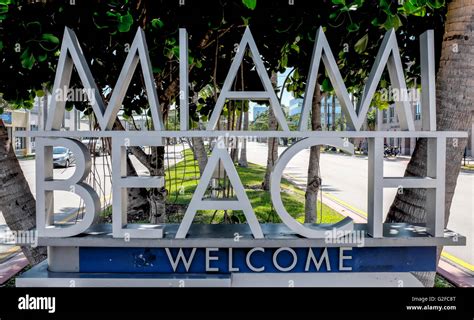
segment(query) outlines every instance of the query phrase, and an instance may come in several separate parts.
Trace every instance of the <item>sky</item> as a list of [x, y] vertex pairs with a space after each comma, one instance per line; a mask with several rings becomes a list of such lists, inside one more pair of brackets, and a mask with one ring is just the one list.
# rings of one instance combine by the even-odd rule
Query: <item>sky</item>
[[[288, 74], [293, 69], [287, 68], [285, 72], [283, 73], [278, 73], [277, 78], [277, 84], [280, 88], [282, 86], [284, 81]], [[282, 104], [288, 106], [289, 106], [291, 100], [294, 99], [293, 95], [285, 89], [283, 95], [282, 100]], [[250, 120], [254, 119], [253, 116], [253, 106], [257, 105], [256, 103], [252, 102], [250, 102], [249, 117]]]

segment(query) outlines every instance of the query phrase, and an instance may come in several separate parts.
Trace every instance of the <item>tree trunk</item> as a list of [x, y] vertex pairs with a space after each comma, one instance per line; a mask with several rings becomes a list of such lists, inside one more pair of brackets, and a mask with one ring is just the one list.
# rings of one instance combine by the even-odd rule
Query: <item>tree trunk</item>
[[[239, 165], [242, 167], [248, 167], [247, 154], [247, 140], [245, 137], [242, 142], [242, 144], [239, 161]], [[249, 127], [249, 116], [248, 111], [245, 111], [243, 115], [243, 129], [244, 131], [248, 131]]]
[[202, 175], [203, 172], [207, 164], [208, 159], [207, 154], [204, 143], [204, 139], [201, 137], [192, 137], [191, 139], [193, 146], [192, 151], [193, 149], [194, 155], [194, 156], [197, 160], [200, 174]]
[[[151, 224], [157, 224], [166, 222], [166, 207], [165, 203], [167, 194], [167, 191], [165, 187], [160, 188], [154, 188], [150, 189], [148, 193], [149, 209], [149, 220]], [[165, 176], [164, 159], [165, 149], [161, 146], [159, 147], [151, 147], [151, 155], [150, 162], [151, 166], [150, 170], [150, 176]]]
[[[269, 191], [270, 185], [270, 176], [278, 157], [278, 138], [268, 138], [267, 141], [268, 146], [267, 161], [266, 171], [264, 179], [262, 186], [263, 190]], [[278, 124], [272, 108], [273, 107], [269, 106], [268, 121], [268, 131], [276, 131], [278, 127]], [[273, 71], [271, 79], [274, 89], [277, 85], [277, 74]]]
[[[128, 188], [127, 191], [127, 212], [130, 213], [145, 212], [148, 210], [149, 206], [146, 189], [140, 188]], [[135, 155], [138, 160], [148, 168], [146, 164], [148, 162], [145, 152], [139, 147], [130, 147], [132, 154]], [[127, 176], [137, 176], [137, 173], [128, 155], [127, 156]], [[119, 119], [117, 118], [114, 123], [113, 130], [125, 130], [125, 129]], [[111, 142], [107, 145], [111, 146]]]
[[[127, 213], [145, 212], [148, 210], [149, 206], [147, 198], [147, 194], [146, 189], [142, 188], [127, 188]], [[129, 157], [127, 155], [127, 176], [137, 176], [137, 173]]]
[[[305, 223], [316, 223], [317, 202], [318, 194], [321, 184], [321, 178], [319, 174], [320, 168], [320, 145], [310, 147], [310, 153], [308, 169], [307, 185], [305, 195]], [[311, 113], [311, 123], [312, 131], [321, 131], [321, 93], [319, 84], [317, 82], [313, 97]]]
[[[437, 131], [467, 131], [471, 124], [471, 119], [474, 102], [474, 55], [474, 0], [467, 1], [454, 1], [449, 3], [442, 46], [439, 70], [437, 76], [437, 92], [436, 96], [437, 110]], [[398, 222], [421, 223], [426, 222], [426, 189], [407, 189], [401, 194], [397, 194], [387, 216], [386, 222]], [[455, 189], [464, 150], [468, 139], [448, 139], [446, 153], [446, 200], [445, 207], [446, 213], [445, 224], [446, 226], [450, 215], [450, 208]], [[426, 139], [418, 139], [414, 152], [405, 172], [405, 176], [426, 176], [426, 165], [427, 143]], [[416, 273], [415, 275], [422, 281], [425, 286], [433, 286], [435, 273]], [[439, 248], [438, 253], [439, 258], [442, 248]]]
[[[25, 231], [34, 229], [36, 226], [36, 203], [16, 156], [6, 128], [2, 120], [0, 118], [0, 211], [2, 212], [7, 224], [11, 231]], [[22, 250], [31, 265], [35, 265], [42, 261], [46, 258], [46, 247], [40, 247], [22, 246]]]

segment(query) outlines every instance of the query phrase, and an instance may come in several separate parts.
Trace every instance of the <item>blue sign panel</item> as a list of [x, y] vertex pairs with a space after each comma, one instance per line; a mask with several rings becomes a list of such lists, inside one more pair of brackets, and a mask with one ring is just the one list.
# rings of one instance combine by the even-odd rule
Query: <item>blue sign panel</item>
[[226, 273], [239, 272], [243, 273], [262, 272], [268, 273], [283, 272], [396, 272], [431, 271], [436, 270], [436, 247], [364, 247], [342, 248], [338, 247], [322, 248], [185, 248], [111, 248], [81, 247], [79, 251], [80, 259], [80, 272], [150, 273]]
[[0, 115], [0, 119], [2, 119], [5, 124], [12, 124], [12, 113], [10, 112], [5, 112], [1, 114]]

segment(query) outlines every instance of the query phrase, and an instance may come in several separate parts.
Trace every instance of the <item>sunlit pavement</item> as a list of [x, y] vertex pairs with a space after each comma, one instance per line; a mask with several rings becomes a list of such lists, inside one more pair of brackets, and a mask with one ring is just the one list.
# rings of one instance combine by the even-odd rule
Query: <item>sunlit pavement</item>
[[[352, 157], [340, 154], [322, 153], [321, 158], [321, 170], [323, 189], [323, 202], [330, 202], [333, 207], [338, 205], [350, 214], [355, 214], [362, 218], [367, 210], [367, 158], [362, 156]], [[466, 269], [472, 268], [474, 264], [474, 208], [473, 204], [474, 194], [474, 173], [461, 172], [459, 178], [451, 210], [450, 220], [448, 228], [467, 236], [467, 246], [461, 247], [446, 247], [444, 253], [445, 262], [460, 264]], [[81, 204], [78, 196], [68, 192], [58, 192], [55, 201], [55, 221], [70, 221], [78, 216], [78, 209]], [[95, 178], [89, 181], [95, 181], [97, 190], [100, 194], [102, 206], [110, 204], [111, 199], [110, 194], [111, 188], [109, 167], [110, 159], [106, 157], [97, 157]], [[303, 150], [290, 161], [284, 172], [286, 177], [302, 187], [306, 184], [309, 150]], [[20, 266], [11, 264], [12, 259], [18, 259], [19, 248], [11, 245], [0, 245], [0, 285], [3, 271], [9, 272]], [[248, 146], [247, 161], [266, 166], [267, 149], [266, 144], [250, 142]], [[408, 162], [408, 158], [402, 158], [384, 161], [385, 176], [402, 176]], [[25, 160], [20, 163], [34, 196], [35, 193], [35, 162], [31, 160]], [[172, 165], [181, 159], [179, 155], [184, 146], [169, 147], [170, 157], [166, 164]], [[66, 179], [72, 175], [75, 167], [54, 169], [55, 179]], [[393, 189], [385, 189], [384, 194], [384, 212], [387, 212], [397, 191]], [[146, 174], [148, 170], [132, 156], [132, 161], [136, 167], [139, 174]], [[0, 230], [7, 228], [3, 217], [0, 213]], [[279, 153], [283, 152], [284, 148], [280, 146]], [[25, 261], [20, 259], [20, 265]]]
[[[321, 171], [323, 190], [323, 203], [325, 198], [340, 203], [349, 209], [362, 215], [367, 212], [367, 180], [368, 164], [367, 157], [359, 156], [348, 156], [341, 154], [321, 153]], [[462, 264], [465, 269], [474, 268], [474, 173], [460, 172], [455, 193], [453, 200], [448, 228], [457, 232], [467, 237], [467, 246], [446, 247], [444, 257], [456, 263]], [[305, 187], [309, 157], [309, 149], [300, 152], [289, 162], [284, 172], [286, 177], [301, 186]], [[248, 161], [265, 166], [267, 159], [267, 144], [250, 142], [248, 146]], [[394, 159], [385, 159], [384, 164], [384, 176], [402, 176], [408, 163], [409, 159], [405, 157]], [[385, 189], [384, 194], [384, 210], [385, 216], [398, 190], [395, 189]], [[283, 152], [285, 148], [280, 146], [279, 153]]]
[[[88, 177], [87, 183], [93, 185], [101, 200], [101, 206], [105, 207], [111, 204], [111, 196], [110, 169], [111, 165], [110, 161], [110, 157], [104, 156], [94, 158], [95, 163], [93, 172]], [[54, 205], [55, 221], [61, 223], [70, 222], [81, 217], [82, 213], [80, 209], [83, 205], [79, 196], [69, 192], [63, 191], [55, 191], [55, 201]], [[21, 252], [20, 247], [7, 244], [0, 244], [0, 285], [13, 275], [22, 269], [27, 263], [26, 259]], [[35, 196], [35, 160], [20, 160], [20, 164], [28, 183], [33, 196]], [[167, 151], [168, 155], [165, 161], [165, 166], [172, 165], [182, 160], [182, 150], [188, 147], [187, 145], [179, 144], [174, 146], [169, 146]], [[67, 179], [73, 175], [76, 167], [72, 166], [68, 168], [54, 168], [54, 179]], [[144, 175], [149, 174], [148, 170], [133, 156], [130, 157], [139, 175]], [[0, 233], [8, 229], [5, 220], [0, 211]]]

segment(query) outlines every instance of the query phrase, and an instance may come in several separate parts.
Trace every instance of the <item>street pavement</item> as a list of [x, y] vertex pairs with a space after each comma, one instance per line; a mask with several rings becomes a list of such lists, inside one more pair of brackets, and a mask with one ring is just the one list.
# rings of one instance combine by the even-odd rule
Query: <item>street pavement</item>
[[[359, 156], [349, 156], [341, 154], [321, 153], [321, 169], [323, 196], [323, 201], [339, 207], [342, 211], [346, 210], [350, 214], [357, 213], [362, 219], [356, 219], [356, 223], [362, 221], [367, 209], [367, 174], [368, 168], [367, 157]], [[474, 173], [460, 172], [451, 210], [451, 215], [448, 228], [457, 232], [467, 237], [467, 246], [461, 247], [445, 247], [444, 256], [468, 268], [472, 268], [474, 264]], [[102, 206], [107, 206], [111, 201], [111, 188], [109, 167], [110, 157], [96, 157], [96, 178], [89, 177], [89, 184], [95, 184], [95, 188], [99, 194]], [[55, 221], [64, 222], [72, 221], [79, 216], [78, 209], [81, 205], [81, 201], [79, 197], [69, 192], [59, 191], [55, 193]], [[304, 188], [306, 183], [309, 149], [300, 152], [289, 162], [284, 172], [286, 177]], [[247, 161], [266, 166], [267, 149], [266, 144], [252, 142], [248, 144]], [[384, 159], [384, 176], [402, 176], [408, 162], [408, 158], [400, 157], [396, 159]], [[35, 194], [35, 161], [23, 159], [20, 163], [34, 196]], [[0, 264], [6, 260], [15, 258], [19, 248], [8, 245], [0, 245]], [[74, 172], [74, 167], [54, 169], [54, 179], [68, 179]], [[385, 189], [384, 194], [384, 211], [386, 214], [398, 190], [395, 189]], [[170, 166], [180, 160], [179, 155], [183, 148], [180, 144], [176, 149], [170, 146], [169, 153], [176, 151], [176, 154], [170, 154], [169, 159]], [[147, 174], [147, 169], [132, 156], [132, 160], [139, 174]], [[7, 228], [3, 216], [0, 212], [0, 230]], [[283, 152], [284, 148], [280, 146], [279, 153]], [[0, 285], [1, 281], [1, 269], [0, 271]]]
[[[335, 201], [362, 215], [367, 212], [367, 200], [368, 162], [367, 157], [359, 156], [350, 156], [342, 154], [321, 153], [321, 168], [323, 199]], [[447, 247], [443, 251], [451, 258], [461, 263], [466, 262], [468, 267], [474, 265], [474, 173], [460, 172], [455, 193], [453, 200], [448, 228], [467, 237], [467, 246]], [[288, 164], [284, 172], [286, 177], [302, 187], [306, 185], [307, 172], [309, 159], [309, 148], [298, 153]], [[388, 177], [403, 176], [409, 159], [405, 157], [400, 157], [396, 159], [384, 159], [384, 175]], [[267, 144], [251, 142], [248, 144], [247, 161], [266, 166], [267, 156]], [[383, 207], [385, 217], [396, 194], [397, 189], [385, 189]], [[280, 146], [279, 153], [281, 154], [285, 148]]]
[[[110, 205], [112, 200], [111, 195], [111, 168], [110, 156], [95, 157], [94, 171], [88, 177], [86, 182], [94, 187], [100, 198], [102, 207], [106, 207]], [[80, 197], [68, 191], [54, 191], [54, 201], [55, 223], [69, 223], [81, 218], [83, 203]], [[17, 272], [26, 265], [26, 261], [18, 246], [7, 244], [0, 244], [0, 285], [8, 279], [8, 277]], [[20, 165], [33, 195], [36, 196], [35, 174], [36, 170], [34, 160], [20, 160]], [[183, 149], [187, 148], [187, 145], [177, 145], [169, 147], [165, 166], [174, 164], [178, 162], [182, 159], [182, 153]], [[54, 168], [53, 174], [55, 179], [68, 179], [75, 173], [75, 166], [67, 168]], [[139, 175], [145, 175], [149, 174], [148, 170], [132, 155], [131, 160]], [[3, 215], [0, 210], [0, 233], [8, 229]]]

